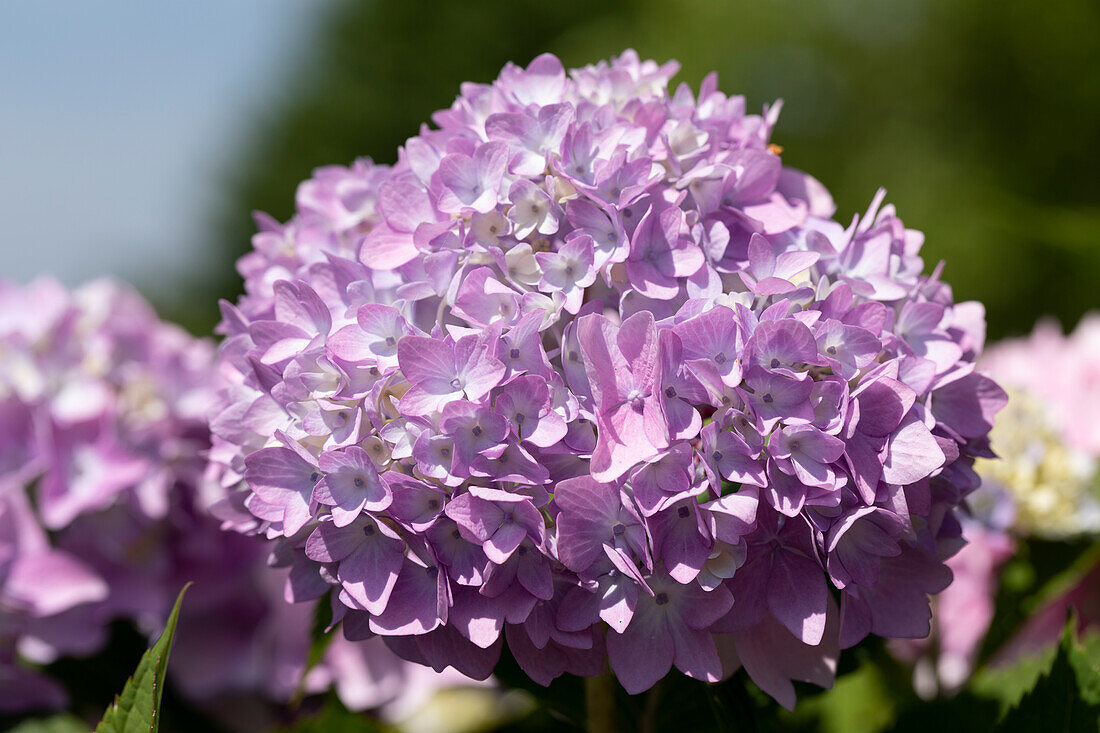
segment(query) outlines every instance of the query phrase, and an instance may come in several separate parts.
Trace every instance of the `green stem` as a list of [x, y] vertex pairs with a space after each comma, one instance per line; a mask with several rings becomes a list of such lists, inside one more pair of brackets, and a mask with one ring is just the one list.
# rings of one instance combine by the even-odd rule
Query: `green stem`
[[609, 669], [599, 676], [585, 679], [587, 730], [591, 733], [612, 733], [616, 732], [615, 709], [615, 678]]

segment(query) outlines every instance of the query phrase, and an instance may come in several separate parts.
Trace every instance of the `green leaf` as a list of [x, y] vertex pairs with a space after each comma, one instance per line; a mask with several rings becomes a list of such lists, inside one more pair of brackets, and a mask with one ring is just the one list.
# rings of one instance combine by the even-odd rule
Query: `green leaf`
[[1070, 660], [1076, 673], [1079, 688], [1084, 700], [1090, 704], [1100, 704], [1100, 634], [1091, 634], [1082, 639], [1078, 651]]
[[976, 695], [997, 701], [1001, 708], [1002, 713], [1017, 705], [1028, 691], [1032, 689], [1042, 674], [1051, 668], [1057, 649], [1053, 648], [1023, 657], [1009, 666], [994, 668], [985, 668], [976, 673], [969, 687]]
[[1001, 720], [999, 729], [1006, 731], [1027, 730], [1048, 733], [1068, 733], [1087, 730], [1096, 731], [1100, 722], [1100, 706], [1083, 695], [1077, 671], [1078, 666], [1088, 673], [1091, 665], [1072, 637], [1076, 622], [1072, 617], [1065, 629], [1060, 645], [1049, 671], [1042, 675], [1031, 690]]
[[127, 682], [96, 728], [94, 733], [156, 733], [159, 727], [159, 713], [166, 669], [183, 597], [189, 586], [190, 582], [181, 589], [161, 637], [143, 655], [134, 674]]

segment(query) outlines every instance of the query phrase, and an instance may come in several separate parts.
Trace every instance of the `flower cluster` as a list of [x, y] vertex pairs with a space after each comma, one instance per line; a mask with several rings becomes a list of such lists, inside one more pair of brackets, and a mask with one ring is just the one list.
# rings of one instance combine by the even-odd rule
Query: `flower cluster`
[[[181, 619], [169, 677], [179, 690], [197, 701], [240, 692], [286, 700], [299, 688], [309, 651], [312, 608], [283, 604], [279, 579], [265, 567], [266, 548], [257, 539], [223, 532], [205, 508], [217, 497], [218, 485], [203, 478], [210, 441], [206, 415], [217, 395], [214, 346], [162, 321], [135, 293], [107, 281], [94, 282], [70, 293], [55, 281], [42, 279], [24, 287], [0, 281], [0, 714], [63, 705], [65, 690], [36, 667], [63, 655], [87, 655], [104, 646], [111, 620], [130, 617], [145, 631], [156, 633], [182, 584], [193, 580]], [[314, 692], [336, 683], [347, 705], [372, 708], [402, 696], [408, 665], [383, 648], [347, 648], [333, 644], [322, 665], [311, 671], [304, 688]]]
[[1009, 406], [990, 436], [1000, 460], [979, 462], [976, 467], [986, 481], [1013, 496], [1017, 506], [1016, 530], [1051, 537], [1065, 536], [1100, 531], [1100, 498], [1096, 481], [1100, 448], [1100, 313], [1084, 317], [1072, 334], [1066, 336], [1055, 322], [1040, 322], [1028, 338], [1006, 340], [991, 347], [983, 357], [982, 364], [1013, 395]]
[[545, 684], [562, 672], [593, 676], [609, 665], [629, 693], [646, 690], [674, 666], [694, 678], [715, 681], [743, 665], [757, 683], [786, 706], [794, 705], [792, 678], [830, 685], [838, 651], [872, 633], [889, 637], [924, 636], [929, 628], [928, 597], [952, 579], [942, 560], [962, 546], [956, 510], [978, 483], [972, 457], [991, 455], [986, 437], [1005, 393], [974, 368], [984, 335], [984, 313], [977, 303], [956, 304], [938, 272], [923, 276], [920, 233], [906, 229], [879, 192], [866, 214], [843, 226], [823, 185], [782, 163], [769, 138], [779, 105], [747, 115], [743, 98], [722, 95], [712, 74], [698, 91], [667, 88], [676, 64], [657, 65], [628, 52], [613, 61], [566, 73], [557, 58], [541, 55], [525, 69], [509, 65], [491, 85], [465, 84], [457, 101], [401, 149], [397, 164], [322, 168], [297, 191], [297, 215], [284, 226], [263, 217], [253, 252], [240, 262], [247, 294], [236, 306], [224, 304], [222, 364], [233, 382], [212, 425], [216, 470], [231, 493], [217, 509], [228, 525], [276, 539], [275, 562], [290, 568], [289, 597], [302, 601], [330, 594], [347, 639], [380, 637], [404, 658], [482, 678], [492, 671], [504, 640], [530, 678]]
[[215, 567], [241, 562], [243, 542], [221, 543], [213, 532], [188, 536], [201, 501], [198, 493], [204, 468], [201, 452], [210, 444], [204, 417], [215, 391], [211, 378], [214, 347], [160, 321], [137, 295], [106, 281], [92, 282], [71, 294], [54, 280], [42, 279], [24, 287], [0, 281], [0, 680], [0, 710], [59, 705], [64, 692], [47, 678], [15, 662], [19, 658], [44, 664], [61, 654], [89, 654], [104, 644], [110, 619], [126, 615], [151, 630], [160, 623], [185, 580], [183, 565]]

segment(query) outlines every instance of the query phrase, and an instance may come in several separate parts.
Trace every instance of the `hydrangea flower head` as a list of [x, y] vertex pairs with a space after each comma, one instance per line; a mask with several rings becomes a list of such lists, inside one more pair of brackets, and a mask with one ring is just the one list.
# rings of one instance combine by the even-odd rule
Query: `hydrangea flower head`
[[[95, 281], [70, 292], [53, 280], [41, 279], [23, 287], [0, 279], [0, 715], [63, 706], [66, 691], [41, 668], [58, 657], [91, 655], [107, 642], [111, 621], [129, 617], [144, 632], [157, 633], [181, 585], [191, 580], [168, 678], [177, 690], [205, 706], [228, 694], [247, 694], [276, 701], [288, 701], [300, 685], [312, 693], [336, 684], [345, 704], [358, 709], [390, 703], [401, 695], [410, 666], [380, 645], [336, 644], [303, 682], [314, 614], [309, 606], [284, 604], [280, 579], [265, 567], [265, 546], [255, 538], [225, 532], [207, 510], [221, 489], [205, 476], [210, 438], [206, 412], [213, 406], [218, 382], [213, 345], [161, 320], [135, 292], [108, 281]], [[369, 453], [360, 448], [323, 459], [318, 500], [329, 502], [333, 512], [383, 508], [389, 489], [377, 479]], [[358, 478], [372, 481], [369, 491], [359, 491]]]
[[[147, 304], [131, 291], [108, 281], [92, 282], [71, 293], [53, 280], [40, 279], [24, 287], [0, 280], [0, 506], [0, 679], [0, 710], [57, 706], [65, 697], [58, 685], [15, 660], [45, 663], [60, 655], [93, 653], [105, 640], [108, 622], [125, 615], [152, 631], [162, 620], [187, 573], [206, 564], [216, 568], [208, 554], [222, 548], [239, 559], [248, 543], [219, 541], [213, 521], [195, 521], [202, 503], [215, 497], [202, 495], [204, 463], [201, 453], [210, 443], [204, 414], [214, 399], [214, 347], [158, 320]], [[208, 545], [200, 541], [204, 525]], [[255, 563], [255, 551], [244, 554]]]
[[[840, 224], [824, 186], [783, 164], [769, 140], [780, 107], [748, 115], [744, 99], [719, 93], [713, 74], [697, 92], [668, 86], [676, 64], [659, 65], [628, 52], [610, 62], [567, 72], [553, 55], [505, 69], [493, 84], [466, 84], [455, 103], [401, 148], [396, 164], [323, 169], [299, 189], [297, 215], [283, 226], [262, 218], [254, 249], [241, 263], [247, 295], [224, 307], [222, 365], [234, 380], [213, 423], [215, 460], [231, 493], [220, 508], [229, 525], [277, 540], [276, 560], [291, 568], [291, 598], [332, 597], [348, 639], [379, 637], [406, 659], [482, 677], [492, 671], [504, 640], [530, 677], [544, 683], [564, 672], [592, 676], [609, 665], [629, 693], [644, 691], [672, 669], [714, 682], [741, 666], [783, 705], [794, 705], [793, 678], [829, 685], [839, 651], [868, 635], [915, 637], [929, 633], [928, 598], [952, 579], [942, 560], [962, 545], [956, 511], [977, 484], [973, 457], [991, 455], [986, 437], [1006, 395], [975, 367], [984, 328], [979, 304], [957, 304], [937, 271], [925, 276], [920, 233], [906, 229], [879, 192], [864, 215]], [[356, 190], [354, 218], [334, 202], [340, 189]]]

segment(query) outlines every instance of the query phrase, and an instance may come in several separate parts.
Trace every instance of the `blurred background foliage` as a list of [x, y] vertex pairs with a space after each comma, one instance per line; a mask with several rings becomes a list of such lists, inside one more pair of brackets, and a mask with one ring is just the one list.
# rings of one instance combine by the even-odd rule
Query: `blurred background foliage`
[[744, 94], [752, 111], [779, 97], [786, 102], [773, 140], [785, 148], [784, 161], [816, 175], [834, 193], [842, 221], [863, 210], [881, 185], [908, 225], [926, 232], [925, 258], [929, 267], [946, 258], [946, 277], [960, 299], [981, 299], [987, 306], [991, 338], [1023, 333], [1042, 315], [1054, 315], [1069, 329], [1086, 310], [1097, 305], [1096, 286], [1100, 274], [1100, 4], [1093, 0], [1015, 0], [997, 3], [978, 0], [859, 0], [742, 2], [631, 0], [482, 0], [473, 2], [372, 0], [329, 5], [308, 51], [275, 99], [254, 111], [247, 145], [222, 164], [224, 194], [210, 215], [211, 259], [196, 282], [182, 278], [178, 292], [160, 294], [161, 309], [198, 332], [208, 332], [217, 319], [214, 297], [232, 298], [241, 287], [231, 263], [250, 246], [251, 210], [264, 210], [283, 220], [292, 213], [294, 189], [316, 167], [369, 155], [379, 162], [394, 162], [397, 148], [437, 109], [450, 105], [462, 80], [490, 81], [507, 61], [525, 64], [540, 52], [552, 51], [573, 68], [634, 48], [644, 57], [682, 62], [678, 79], [696, 88], [705, 74], [717, 69], [723, 92]]

